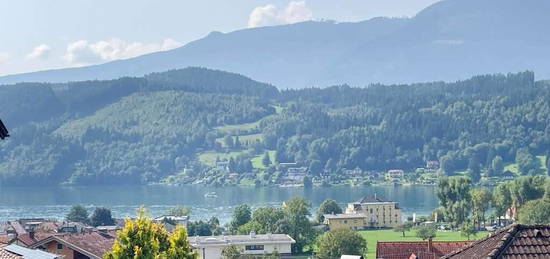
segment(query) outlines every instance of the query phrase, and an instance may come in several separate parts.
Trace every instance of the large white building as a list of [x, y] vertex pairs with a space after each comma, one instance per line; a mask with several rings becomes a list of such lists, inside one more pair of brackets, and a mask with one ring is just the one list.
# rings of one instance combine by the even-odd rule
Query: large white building
[[197, 250], [201, 259], [220, 259], [223, 248], [230, 245], [235, 245], [240, 250], [242, 255], [260, 255], [271, 254], [276, 251], [279, 255], [291, 255], [291, 245], [295, 243], [295, 240], [286, 234], [257, 234], [252, 233], [248, 235], [235, 235], [213, 236], [197, 236], [189, 237], [188, 239], [192, 247]]

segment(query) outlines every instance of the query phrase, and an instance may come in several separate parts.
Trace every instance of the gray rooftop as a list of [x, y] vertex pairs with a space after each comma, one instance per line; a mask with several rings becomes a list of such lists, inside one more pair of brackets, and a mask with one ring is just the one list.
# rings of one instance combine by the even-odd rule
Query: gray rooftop
[[296, 242], [289, 236], [285, 234], [258, 234], [256, 235], [236, 235], [214, 236], [194, 236], [188, 238], [189, 242], [194, 246], [222, 245], [231, 244], [238, 244], [277, 243], [287, 243], [291, 244]]
[[12, 244], [7, 246], [3, 247], [3, 249], [10, 252], [21, 256], [25, 259], [52, 259], [61, 258], [60, 256], [50, 253], [39, 250], [36, 250], [23, 247], [18, 245]]

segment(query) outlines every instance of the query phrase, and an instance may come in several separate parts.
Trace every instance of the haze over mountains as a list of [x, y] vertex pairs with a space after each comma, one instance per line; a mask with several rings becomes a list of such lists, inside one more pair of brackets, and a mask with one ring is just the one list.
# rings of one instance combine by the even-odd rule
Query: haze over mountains
[[348, 83], [353, 85], [362, 86], [372, 83], [404, 83], [440, 80], [456, 80], [478, 74], [532, 70], [541, 78], [550, 78], [550, 34], [546, 32], [550, 23], [550, 0], [445, 0], [428, 7], [412, 18], [378, 18], [356, 23], [308, 22], [289, 25], [248, 29], [227, 33], [214, 32], [203, 38], [171, 51], [150, 54], [126, 60], [113, 61], [105, 64], [86, 67], [45, 71], [0, 77], [0, 84], [28, 81], [37, 82], [60, 82], [95, 79], [112, 79], [124, 76], [141, 76], [149, 73], [193, 66], [200, 66], [239, 73], [264, 82], [268, 82], [280, 88], [298, 88]]

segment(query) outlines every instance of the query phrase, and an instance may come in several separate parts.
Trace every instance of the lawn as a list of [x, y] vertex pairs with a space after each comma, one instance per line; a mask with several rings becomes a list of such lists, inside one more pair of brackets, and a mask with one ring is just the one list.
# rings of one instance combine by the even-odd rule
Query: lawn
[[[262, 160], [264, 155], [262, 152], [262, 154], [255, 156], [251, 161], [254, 168], [262, 169], [266, 169], [267, 168], [263, 165]], [[272, 150], [268, 150], [271, 162], [273, 163], [275, 160], [275, 152], [277, 151]]]
[[234, 158], [248, 151], [231, 152], [227, 153], [223, 153], [211, 151], [207, 151], [202, 153], [198, 155], [198, 158], [200, 162], [209, 166], [214, 166], [215, 164], [216, 158], [219, 158], [220, 160], [224, 160], [228, 159], [232, 157]]
[[216, 127], [215, 129], [222, 133], [226, 135], [238, 135], [239, 131], [246, 130], [251, 130], [257, 128], [260, 124], [261, 119], [260, 121], [259, 119], [258, 121], [250, 123], [239, 124], [233, 125], [228, 125]]
[[[405, 232], [407, 236], [403, 237], [401, 232], [395, 232], [391, 229], [383, 230], [368, 230], [358, 232], [366, 239], [368, 250], [366, 259], [371, 259], [375, 258], [376, 252], [376, 245], [377, 241], [422, 241], [421, 239], [416, 237], [414, 231]], [[461, 236], [460, 232], [444, 231], [438, 231], [436, 236], [435, 241], [460, 241], [467, 240], [467, 237]], [[471, 240], [481, 238], [486, 236], [489, 232], [480, 232], [474, 237], [470, 237]]]
[[[234, 135], [239, 137], [239, 140], [244, 147], [247, 143], [252, 144], [256, 142], [261, 142], [263, 139], [263, 134], [259, 133], [258, 134], [242, 135]], [[228, 146], [226, 145], [225, 141], [225, 137], [221, 137], [216, 139], [216, 142], [220, 143], [224, 148]]]
[[[511, 164], [507, 164], [504, 168], [505, 171], [508, 170], [518, 175], [520, 174], [519, 171], [518, 167], [516, 163], [509, 163]], [[538, 159], [542, 170], [545, 172], [546, 172], [546, 156], [537, 156]]]

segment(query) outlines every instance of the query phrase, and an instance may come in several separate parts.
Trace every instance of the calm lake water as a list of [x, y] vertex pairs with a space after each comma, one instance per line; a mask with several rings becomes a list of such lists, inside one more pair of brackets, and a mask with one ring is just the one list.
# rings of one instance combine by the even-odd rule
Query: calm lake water
[[[62, 219], [73, 204], [81, 204], [91, 209], [97, 206], [104, 206], [111, 209], [115, 217], [135, 216], [135, 209], [144, 204], [152, 216], [160, 215], [169, 208], [176, 205], [185, 205], [192, 208], [191, 220], [206, 219], [216, 215], [224, 224], [230, 220], [232, 210], [237, 205], [245, 203], [253, 207], [270, 205], [275, 206], [280, 206], [282, 202], [294, 196], [302, 196], [311, 202], [314, 208], [318, 207], [322, 201], [328, 198], [334, 199], [343, 206], [358, 199], [363, 196], [373, 194], [381, 195], [391, 200], [399, 202], [405, 216], [415, 214], [426, 214], [438, 206], [438, 201], [433, 186], [415, 186], [333, 187], [321, 187], [309, 189], [297, 188], [263, 187], [259, 188], [249, 187], [215, 187], [193, 186], [98, 186], [76, 187], [0, 187], [0, 220], [10, 220], [27, 217], [37, 217]], [[219, 198], [205, 198], [204, 194], [210, 192], [216, 192]]]

